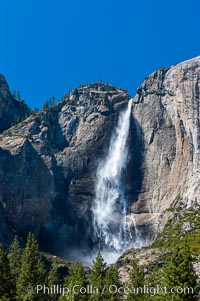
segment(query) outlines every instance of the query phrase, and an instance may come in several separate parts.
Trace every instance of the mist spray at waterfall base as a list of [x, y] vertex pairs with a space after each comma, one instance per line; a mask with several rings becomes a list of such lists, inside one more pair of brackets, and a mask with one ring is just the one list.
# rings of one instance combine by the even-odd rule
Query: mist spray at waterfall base
[[107, 155], [100, 163], [97, 172], [97, 180], [95, 188], [95, 196], [93, 208], [92, 207], [93, 215], [94, 240], [98, 241], [102, 253], [107, 261], [114, 261], [125, 250], [139, 244], [137, 234], [138, 232], [135, 228], [135, 234], [133, 239], [130, 227], [130, 217], [128, 214], [128, 201], [125, 194], [125, 184], [123, 181], [123, 174], [129, 161], [130, 157], [127, 141], [129, 133], [132, 102], [131, 98], [126, 109], [120, 113], [117, 126], [111, 138], [111, 139]]

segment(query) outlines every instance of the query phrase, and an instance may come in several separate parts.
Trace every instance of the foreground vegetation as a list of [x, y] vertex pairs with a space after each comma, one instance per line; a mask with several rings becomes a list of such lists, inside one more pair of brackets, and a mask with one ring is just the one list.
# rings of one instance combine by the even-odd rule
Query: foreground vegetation
[[176, 207], [172, 206], [167, 210], [171, 216], [168, 220], [167, 224], [165, 226], [164, 230], [160, 233], [158, 237], [154, 242], [152, 246], [158, 248], [163, 247], [167, 248], [172, 249], [177, 246], [182, 248], [186, 242], [190, 249], [190, 250], [193, 255], [197, 255], [200, 254], [200, 206], [195, 202], [192, 207], [186, 208]]
[[[31, 301], [55, 300], [63, 301], [67, 300], [78, 301], [110, 301], [125, 300], [129, 301], [134, 300], [156, 300], [160, 301], [171, 300], [182, 301], [198, 300], [198, 294], [199, 288], [197, 282], [197, 278], [192, 263], [194, 259], [187, 244], [181, 248], [175, 248], [172, 254], [166, 261], [162, 267], [156, 265], [145, 271], [143, 267], [139, 265], [135, 258], [126, 264], [129, 268], [128, 279], [125, 283], [121, 283], [117, 266], [107, 266], [99, 251], [88, 274], [80, 262], [74, 263], [70, 269], [69, 273], [63, 276], [59, 270], [59, 261], [53, 262], [50, 269], [46, 268], [39, 251], [37, 242], [34, 238], [33, 234], [29, 233], [25, 248], [22, 250], [16, 237], [10, 247], [7, 255], [0, 246], [0, 301], [6, 301], [10, 300]], [[185, 292], [186, 287], [191, 289]], [[173, 294], [169, 291], [173, 288]]]

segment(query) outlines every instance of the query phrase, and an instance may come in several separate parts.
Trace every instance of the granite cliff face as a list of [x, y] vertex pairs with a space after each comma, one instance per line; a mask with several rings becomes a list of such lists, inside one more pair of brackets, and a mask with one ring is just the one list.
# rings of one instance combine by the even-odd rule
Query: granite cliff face
[[161, 230], [167, 218], [167, 214], [162, 213], [172, 204], [187, 207], [191, 206], [195, 200], [200, 201], [200, 56], [167, 69], [162, 69], [151, 74], [145, 81], [138, 90], [134, 100], [133, 117], [141, 127], [138, 134], [142, 137], [143, 145], [143, 158], [142, 167], [143, 179], [140, 193], [138, 195], [137, 202], [132, 204], [132, 211], [135, 216], [137, 222], [141, 227], [141, 231], [145, 230], [148, 240], [150, 231], [153, 237]]
[[6, 129], [7, 129], [12, 125], [30, 115], [31, 111], [28, 107], [24, 102], [24, 101], [20, 99], [18, 100], [14, 99], [11, 93], [10, 92], [8, 85], [4, 77], [0, 73], [0, 132], [1, 132]]
[[[94, 199], [94, 189], [96, 178], [96, 172], [99, 161], [105, 157], [112, 132], [117, 122], [119, 112], [126, 107], [130, 98], [126, 91], [104, 84], [98, 83], [75, 89], [60, 103], [27, 119], [2, 133], [0, 139], [0, 222], [2, 226], [0, 239], [5, 242], [12, 236], [13, 230], [23, 236], [30, 230], [34, 232], [45, 249], [56, 252], [63, 251], [73, 244], [77, 246], [86, 245], [90, 247], [92, 243], [91, 205]], [[126, 183], [125, 192], [129, 201], [134, 228], [135, 220], [141, 236], [144, 241], [151, 241], [162, 228], [167, 219], [166, 208], [179, 202], [184, 206], [190, 206], [195, 199], [199, 202], [200, 193], [199, 178], [200, 125], [199, 116], [200, 78], [200, 57], [199, 57], [167, 69], [163, 69], [155, 72], [148, 77], [138, 90], [133, 100], [132, 118], [130, 122], [129, 145], [131, 157], [123, 177]]]
[[[94, 195], [94, 185], [96, 169], [99, 158], [103, 156], [109, 144], [109, 140], [119, 112], [125, 106], [130, 98], [126, 92], [108, 85], [100, 84], [94, 84], [74, 90], [61, 103], [33, 116], [4, 132], [0, 137], [0, 200], [8, 224], [23, 236], [30, 230], [34, 232], [44, 247], [53, 247], [53, 251], [65, 249], [69, 242], [80, 245], [86, 242], [90, 245], [91, 237], [91, 205]], [[51, 239], [55, 242], [53, 246]]]

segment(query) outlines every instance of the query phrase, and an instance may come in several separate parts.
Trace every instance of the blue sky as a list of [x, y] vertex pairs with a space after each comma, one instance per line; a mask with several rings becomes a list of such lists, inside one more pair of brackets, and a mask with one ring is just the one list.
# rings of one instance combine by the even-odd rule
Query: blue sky
[[0, 72], [5, 75], [11, 90], [19, 90], [22, 96], [30, 107], [41, 107], [44, 101], [55, 95], [56, 99], [63, 97], [63, 93], [82, 83], [94, 82], [102, 79], [106, 82], [128, 89], [131, 95], [134, 95], [137, 88], [148, 74], [162, 66], [168, 66], [196, 56], [200, 54], [200, 25], [199, 20], [200, 0], [170, 0], [166, 1], [150, 0], [50, 0], [2, 0], [0, 4]]

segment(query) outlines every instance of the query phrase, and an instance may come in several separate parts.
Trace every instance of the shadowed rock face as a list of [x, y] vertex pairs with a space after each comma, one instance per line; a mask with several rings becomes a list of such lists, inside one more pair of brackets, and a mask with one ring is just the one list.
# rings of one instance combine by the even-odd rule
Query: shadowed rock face
[[91, 243], [91, 204], [94, 197], [94, 186], [97, 166], [100, 159], [106, 153], [112, 131], [116, 124], [119, 112], [126, 106], [130, 97], [126, 92], [104, 84], [93, 84], [86, 87], [76, 89], [61, 103], [47, 110], [29, 118], [0, 135], [0, 200], [4, 210], [8, 224], [12, 226], [19, 234], [24, 235], [29, 231], [33, 231], [39, 239], [44, 248], [56, 251], [60, 251], [73, 244], [79, 245]]
[[[3, 225], [0, 238], [4, 242], [8, 241], [12, 235], [5, 237], [4, 233], [13, 228], [21, 235], [25, 236], [28, 231], [33, 231], [38, 238], [42, 247], [48, 250], [60, 253], [73, 246], [92, 245], [91, 205], [94, 198], [94, 188], [98, 163], [104, 158], [107, 152], [112, 132], [117, 122], [119, 112], [125, 108], [130, 98], [126, 92], [106, 84], [92, 84], [81, 88], [75, 89], [59, 104], [28, 118], [19, 124], [0, 135], [0, 221]], [[200, 58], [196, 58], [165, 70], [157, 71], [150, 75], [140, 87], [134, 99], [128, 142], [131, 156], [127, 168], [123, 176], [126, 183], [125, 191], [130, 205], [130, 211], [140, 230], [144, 239], [152, 240], [164, 225], [168, 217], [163, 212], [180, 198], [185, 206], [190, 206], [195, 198], [199, 199], [199, 159], [200, 139], [199, 122]]]
[[8, 85], [4, 77], [0, 74], [0, 132], [1, 132], [7, 129], [15, 123], [23, 119], [29, 115], [31, 111], [28, 107], [23, 101], [24, 100], [18, 100], [14, 99], [10, 92]]

